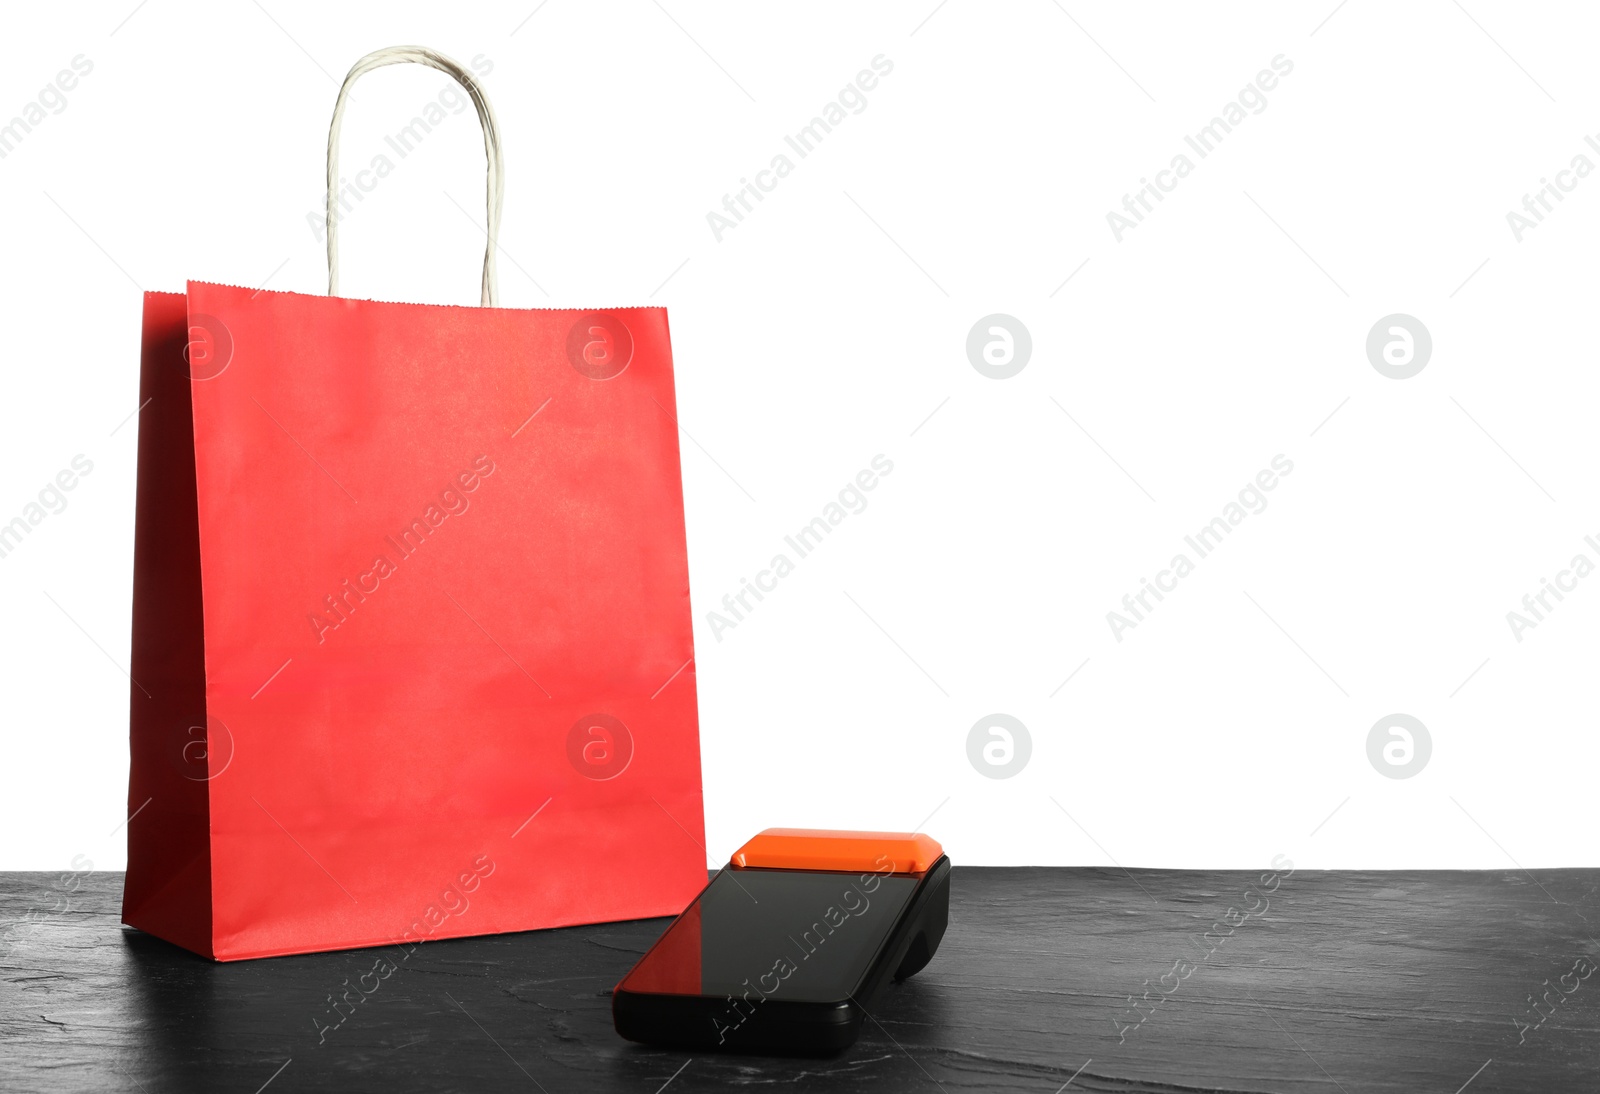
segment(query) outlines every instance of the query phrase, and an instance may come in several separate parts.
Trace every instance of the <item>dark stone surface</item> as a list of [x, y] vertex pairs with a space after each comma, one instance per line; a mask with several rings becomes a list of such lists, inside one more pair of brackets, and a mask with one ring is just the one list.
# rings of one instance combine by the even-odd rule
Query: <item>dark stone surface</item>
[[[1339, 872], [1298, 871], [1262, 895], [1261, 872], [956, 867], [949, 931], [938, 955], [919, 976], [882, 994], [860, 1042], [834, 1059], [792, 1060], [651, 1050], [622, 1041], [611, 1030], [609, 990], [667, 924], [657, 920], [429, 943], [405, 959], [395, 948], [214, 964], [119, 925], [120, 874], [89, 874], [80, 892], [61, 894], [58, 874], [0, 873], [0, 1090], [25, 1091], [402, 1091], [673, 1091], [748, 1088], [788, 1091], [1011, 1090], [1051, 1094], [1070, 1079], [1074, 1091], [1457, 1092], [1600, 1090], [1600, 978], [1587, 975], [1600, 967], [1600, 870]], [[385, 955], [399, 966], [335, 1028], [329, 1000]], [[1270, 903], [1223, 935], [1227, 909], [1259, 908], [1261, 895]], [[1187, 976], [1171, 975], [1180, 960], [1193, 963]]]

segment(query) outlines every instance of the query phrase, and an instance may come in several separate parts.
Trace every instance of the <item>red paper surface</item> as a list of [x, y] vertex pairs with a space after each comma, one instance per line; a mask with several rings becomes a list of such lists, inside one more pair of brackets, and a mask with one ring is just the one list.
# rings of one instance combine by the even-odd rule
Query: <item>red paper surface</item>
[[664, 309], [577, 311], [436, 307], [270, 292], [190, 282], [187, 294], [146, 294], [135, 577], [129, 849], [124, 922], [222, 960], [679, 913], [704, 885], [706, 873], [691, 624], [671, 353]]

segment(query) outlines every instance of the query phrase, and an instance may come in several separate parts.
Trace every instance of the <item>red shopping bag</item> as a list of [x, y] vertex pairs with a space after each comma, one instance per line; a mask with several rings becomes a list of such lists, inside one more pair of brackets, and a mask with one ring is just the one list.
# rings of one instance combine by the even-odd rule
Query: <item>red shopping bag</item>
[[145, 294], [135, 548], [129, 849], [123, 921], [204, 955], [225, 960], [675, 914], [704, 886], [706, 872], [687, 563], [671, 355], [664, 309], [516, 310], [494, 307], [494, 249], [501, 176], [495, 118], [472, 76], [438, 54], [411, 48], [374, 53], [350, 71], [335, 111], [328, 177], [335, 181], [339, 115], [350, 83], [373, 66], [413, 60], [447, 71], [465, 85], [485, 126], [490, 226], [482, 309], [338, 298], [334, 207], [329, 208], [330, 295], [323, 297], [189, 282], [186, 294]]

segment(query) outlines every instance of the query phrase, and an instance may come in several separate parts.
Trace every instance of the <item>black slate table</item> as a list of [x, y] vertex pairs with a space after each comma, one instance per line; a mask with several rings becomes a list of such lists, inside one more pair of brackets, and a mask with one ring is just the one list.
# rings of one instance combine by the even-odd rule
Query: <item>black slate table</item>
[[0, 1091], [385, 1091], [675, 1092], [698, 1090], [1140, 1092], [1600, 1092], [1600, 870], [1340, 872], [1296, 871], [1265, 893], [1260, 872], [956, 867], [949, 932], [929, 968], [878, 998], [860, 1042], [837, 1057], [807, 1060], [655, 1050], [620, 1041], [611, 1028], [609, 990], [668, 923], [657, 919], [425, 944], [333, 1028], [329, 997], [372, 967], [374, 951], [354, 951], [216, 965], [119, 925], [120, 874], [92, 874], [63, 901], [57, 874], [0, 873]]

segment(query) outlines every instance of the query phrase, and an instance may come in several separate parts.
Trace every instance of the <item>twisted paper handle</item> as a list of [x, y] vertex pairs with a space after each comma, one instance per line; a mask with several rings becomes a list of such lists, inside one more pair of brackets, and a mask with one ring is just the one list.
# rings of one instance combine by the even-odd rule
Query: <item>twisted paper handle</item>
[[497, 239], [503, 201], [503, 163], [497, 124], [492, 107], [474, 76], [455, 61], [435, 51], [420, 46], [399, 46], [378, 50], [363, 57], [351, 68], [340, 88], [330, 126], [327, 160], [327, 194], [325, 218], [329, 280], [328, 295], [338, 295], [338, 218], [335, 207], [339, 176], [338, 151], [343, 115], [350, 87], [362, 75], [374, 69], [397, 63], [419, 63], [444, 71], [464, 87], [475, 106], [484, 136], [487, 165], [486, 194], [486, 249], [483, 267], [481, 302], [484, 307], [498, 306], [496, 263]]

